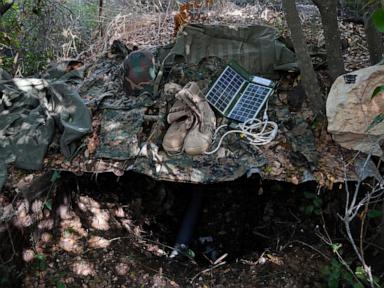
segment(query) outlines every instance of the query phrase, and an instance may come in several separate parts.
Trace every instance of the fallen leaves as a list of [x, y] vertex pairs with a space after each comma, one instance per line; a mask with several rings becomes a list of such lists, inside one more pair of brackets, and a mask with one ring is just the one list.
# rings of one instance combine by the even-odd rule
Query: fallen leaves
[[88, 246], [91, 248], [97, 249], [106, 248], [110, 245], [110, 241], [102, 237], [98, 236], [91, 236], [91, 237], [88, 241]]

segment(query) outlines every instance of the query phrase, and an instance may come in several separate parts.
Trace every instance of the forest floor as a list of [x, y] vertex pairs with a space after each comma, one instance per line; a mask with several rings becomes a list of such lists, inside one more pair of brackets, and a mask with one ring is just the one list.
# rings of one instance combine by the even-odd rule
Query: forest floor
[[[256, 178], [242, 178], [234, 182], [207, 186], [157, 182], [145, 176], [129, 173], [119, 178], [112, 174], [101, 174], [96, 180], [90, 175], [77, 177], [69, 173], [62, 173], [54, 192], [58, 200], [49, 205], [41, 200], [34, 200], [31, 210], [40, 211], [31, 218], [38, 219], [37, 228], [23, 247], [24, 268], [21, 280], [23, 287], [324, 287], [328, 276], [326, 270], [332, 257], [331, 248], [314, 235], [321, 225], [321, 218], [314, 213], [303, 212], [312, 200], [304, 197], [304, 193], [316, 190], [316, 184], [296, 186], [275, 182], [262, 183]], [[203, 190], [204, 196], [201, 216], [192, 241], [189, 255], [194, 254], [193, 260], [186, 257], [171, 262], [168, 258], [192, 190]], [[201, 237], [212, 238], [211, 246], [217, 253], [218, 262], [211, 261], [205, 252], [207, 247], [198, 242]], [[66, 194], [70, 200], [67, 205], [63, 205]]]
[[[61, 173], [60, 178], [56, 173], [50, 191], [31, 203], [32, 215], [28, 214], [27, 203], [20, 200], [18, 218], [14, 224], [19, 227], [29, 227], [12, 230], [12, 245], [4, 244], [14, 256], [7, 269], [2, 268], [4, 286], [41, 287], [269, 287], [326, 287], [336, 272], [338, 282], [343, 280], [339, 272], [330, 269], [335, 258], [330, 245], [319, 238], [325, 235], [324, 225], [334, 238], [337, 229], [335, 221], [329, 219], [338, 205], [338, 196], [332, 195], [332, 201], [328, 203], [330, 191], [318, 188], [314, 182], [297, 186], [273, 181], [263, 182], [255, 178], [242, 178], [234, 182], [204, 186], [161, 182], [130, 172], [119, 178], [111, 174], [75, 176], [69, 173]], [[190, 248], [190, 255], [194, 255], [193, 259], [186, 258], [171, 262], [168, 257], [172, 249], [191, 191], [196, 189], [205, 191], [202, 212]], [[347, 71], [351, 71], [369, 65], [363, 26], [341, 21], [340, 26], [345, 44], [344, 53]], [[211, 22], [247, 24], [260, 23], [260, 7], [237, 8], [211, 18]], [[304, 9], [302, 14], [310, 48], [319, 49], [324, 46], [319, 19]], [[14, 169], [5, 194], [0, 197], [0, 204], [9, 202], [19, 182], [32, 177]], [[201, 237], [212, 238], [212, 246], [220, 257], [215, 263], [204, 254], [205, 246], [198, 244]], [[264, 21], [276, 26], [281, 24], [281, 13], [264, 13]], [[171, 23], [161, 41], [167, 42], [172, 32]], [[154, 44], [145, 39], [136, 40], [135, 45]], [[319, 77], [323, 77], [323, 71], [319, 70]]]

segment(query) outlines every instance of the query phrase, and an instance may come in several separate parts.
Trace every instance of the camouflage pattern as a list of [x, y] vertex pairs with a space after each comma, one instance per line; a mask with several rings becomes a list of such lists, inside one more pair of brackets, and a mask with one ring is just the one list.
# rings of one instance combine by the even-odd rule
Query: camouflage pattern
[[7, 168], [5, 163], [1, 158], [0, 161], [0, 191], [1, 189], [5, 183], [5, 182], [7, 178]]
[[[119, 176], [129, 170], [144, 174], [159, 180], [193, 183], [214, 183], [234, 180], [244, 175], [260, 174], [262, 178], [297, 183], [316, 180], [324, 185], [343, 180], [344, 174], [342, 161], [333, 155], [340, 153], [348, 160], [348, 151], [340, 151], [338, 147], [331, 143], [327, 143], [327, 156], [321, 158], [318, 165], [312, 164], [312, 154], [316, 155], [318, 149], [313, 134], [300, 114], [290, 112], [286, 106], [282, 106], [274, 95], [270, 101], [270, 119], [281, 123], [277, 140], [265, 147], [256, 148], [251, 146], [238, 135], [232, 134], [224, 140], [222, 147], [216, 154], [210, 155], [190, 156], [183, 154], [172, 156], [167, 155], [161, 148], [162, 140], [168, 126], [165, 119], [167, 114], [175, 99], [164, 94], [162, 90], [156, 101], [144, 94], [137, 97], [126, 97], [122, 90], [121, 86], [116, 85], [116, 89], [112, 92], [120, 97], [106, 97], [99, 106], [102, 116], [100, 136], [101, 142], [94, 157], [86, 157], [81, 153], [69, 163], [64, 163], [53, 155], [46, 159], [46, 166], [52, 168], [72, 171], [76, 173], [86, 172], [112, 172]], [[225, 66], [224, 61], [215, 57], [211, 57], [196, 65], [175, 64], [163, 82], [175, 82], [183, 85], [190, 81], [197, 81], [203, 89], [208, 89], [210, 84]], [[108, 135], [108, 123], [121, 123], [126, 129], [112, 131], [112, 135]], [[121, 147], [112, 142], [117, 138], [125, 139]], [[146, 121], [149, 114], [159, 116], [153, 121]], [[226, 119], [218, 116], [218, 125], [226, 123]], [[130, 143], [130, 148], [124, 143]]]
[[287, 71], [298, 70], [295, 54], [279, 41], [277, 30], [272, 27], [259, 25], [234, 27], [236, 26], [220, 25], [188, 24], [179, 33], [174, 46], [171, 52], [177, 56], [182, 56], [187, 64], [198, 64], [202, 59], [212, 56], [218, 57], [228, 62], [233, 60], [239, 64], [252, 74], [264, 76], [268, 78], [279, 78], [278, 71]]
[[119, 160], [125, 160], [135, 158], [139, 152], [139, 142], [138, 138], [142, 129], [144, 112], [143, 109], [135, 109], [127, 111], [123, 111], [108, 109], [104, 109], [102, 115], [101, 127], [99, 137], [101, 143], [96, 152], [96, 157], [101, 158], [107, 158]]
[[[65, 170], [80, 174], [84, 172], [112, 172], [119, 176], [129, 170], [144, 174], [159, 180], [194, 183], [214, 183], [234, 180], [244, 175], [260, 174], [261, 178], [296, 183], [315, 180], [323, 185], [344, 180], [344, 163], [340, 155], [347, 161], [352, 158], [349, 151], [342, 149], [330, 141], [324, 139], [324, 143], [319, 144], [306, 121], [306, 110], [302, 113], [293, 113], [274, 96], [270, 100], [269, 114], [271, 119], [279, 123], [279, 131], [277, 139], [268, 145], [256, 148], [250, 145], [237, 134], [233, 134], [225, 139], [219, 151], [212, 155], [189, 156], [183, 153], [175, 156], [167, 155], [161, 147], [163, 137], [168, 127], [166, 116], [175, 99], [172, 95], [165, 95], [163, 89], [165, 83], [174, 82], [182, 86], [191, 81], [197, 81], [204, 94], [224, 68], [226, 61], [217, 57], [207, 57], [196, 63], [184, 63], [174, 64], [165, 71], [160, 87], [159, 94], [156, 99], [145, 93], [141, 93], [137, 96], [127, 95], [124, 85], [124, 64], [113, 58], [101, 58], [85, 70], [86, 78], [77, 88], [88, 105], [95, 111], [94, 115], [100, 115], [100, 130], [98, 137], [100, 142], [94, 155], [79, 153], [70, 161], [65, 161], [61, 155], [51, 152], [46, 158], [44, 164], [47, 169]], [[227, 122], [217, 114], [218, 126]], [[310, 157], [317, 154], [323, 155], [317, 162]]]
[[155, 61], [153, 54], [149, 51], [144, 49], [131, 52], [125, 59], [123, 63], [124, 73], [124, 79], [125, 89], [128, 96], [137, 96], [144, 92], [153, 93], [153, 82], [156, 76], [156, 72]]

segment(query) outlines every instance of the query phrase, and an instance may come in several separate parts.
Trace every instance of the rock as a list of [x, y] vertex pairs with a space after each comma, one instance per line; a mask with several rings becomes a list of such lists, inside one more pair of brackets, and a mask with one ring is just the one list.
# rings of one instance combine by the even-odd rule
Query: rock
[[328, 120], [328, 132], [332, 134], [334, 141], [346, 148], [368, 153], [372, 152], [373, 155], [381, 156], [383, 152], [379, 145], [378, 141], [384, 134], [384, 122], [380, 123], [370, 129], [368, 129], [374, 118], [379, 114], [384, 112], [384, 93], [382, 92], [377, 95], [372, 99], [373, 91], [379, 86], [384, 85], [384, 65], [374, 66], [366, 68], [338, 77], [332, 86], [328, 96], [326, 107], [326, 112]]

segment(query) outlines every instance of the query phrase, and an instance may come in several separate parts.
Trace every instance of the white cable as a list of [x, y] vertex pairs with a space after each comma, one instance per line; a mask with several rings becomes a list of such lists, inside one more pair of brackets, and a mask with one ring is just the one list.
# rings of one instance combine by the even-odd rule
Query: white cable
[[[238, 133], [242, 135], [248, 141], [250, 145], [257, 146], [265, 145], [273, 141], [277, 134], [278, 129], [278, 125], [274, 122], [268, 120], [267, 109], [268, 111], [268, 101], [264, 110], [263, 119], [261, 120], [255, 118], [249, 119], [243, 123], [237, 124], [234, 129], [228, 131], [223, 134], [220, 139], [218, 144], [216, 148], [211, 151], [204, 153], [209, 155], [215, 153], [219, 150], [224, 139], [228, 135], [234, 133]], [[214, 137], [215, 140], [219, 130], [225, 127], [228, 127], [228, 125], [221, 125], [215, 130]]]

